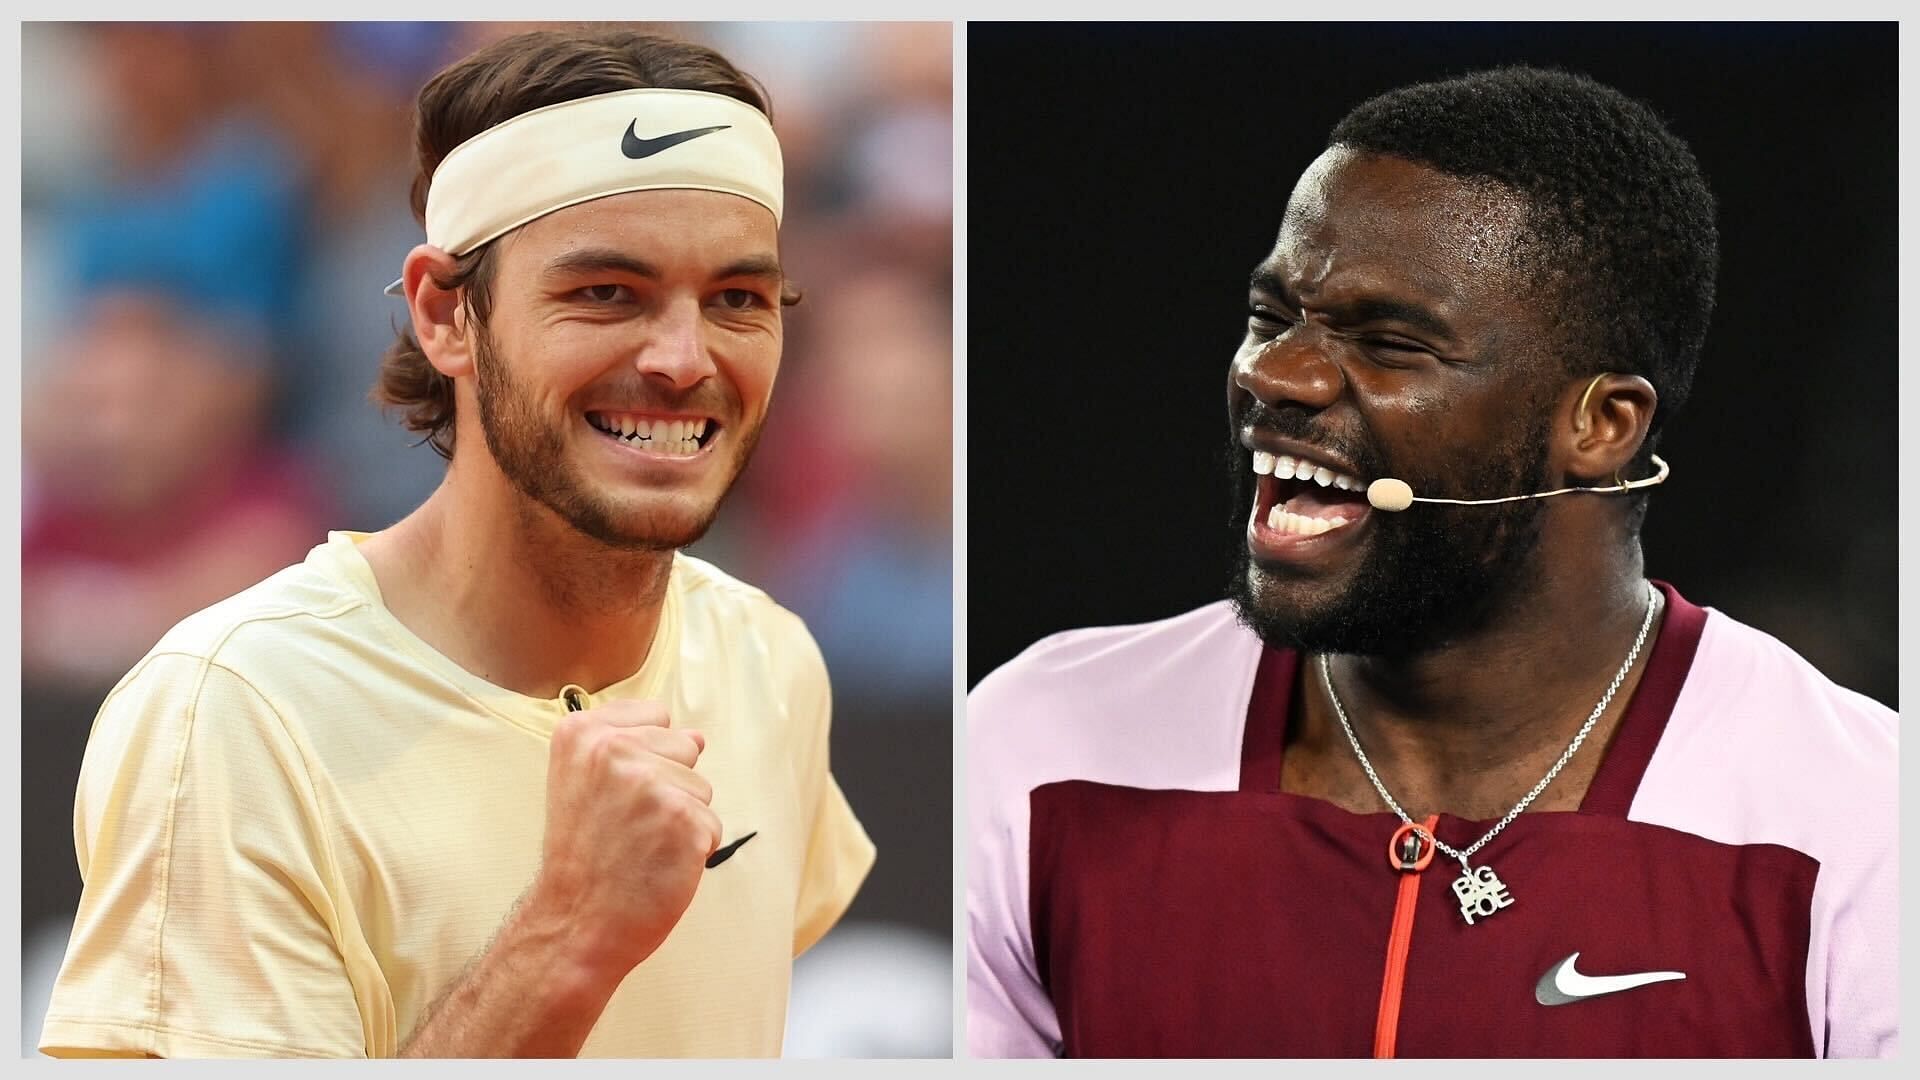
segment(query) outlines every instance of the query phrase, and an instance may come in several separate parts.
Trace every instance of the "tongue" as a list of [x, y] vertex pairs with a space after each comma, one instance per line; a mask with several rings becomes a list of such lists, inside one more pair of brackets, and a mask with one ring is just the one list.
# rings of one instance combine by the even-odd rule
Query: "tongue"
[[1327, 518], [1344, 517], [1351, 521], [1369, 506], [1363, 494], [1332, 487], [1322, 488], [1315, 486], [1301, 490], [1282, 505], [1288, 513], [1315, 518]]

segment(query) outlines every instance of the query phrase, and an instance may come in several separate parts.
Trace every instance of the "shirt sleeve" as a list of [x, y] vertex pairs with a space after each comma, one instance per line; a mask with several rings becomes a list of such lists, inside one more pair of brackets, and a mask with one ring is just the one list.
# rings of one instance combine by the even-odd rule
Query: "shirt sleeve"
[[1814, 889], [1808, 975], [1810, 1005], [1818, 994], [1825, 1025], [1813, 1031], [1824, 1057], [1887, 1058], [1899, 1056], [1899, 834], [1898, 717], [1888, 709], [1848, 690], [1835, 693], [1835, 713], [1845, 718], [1861, 763], [1846, 773], [1847, 791], [1829, 800], [1844, 807], [1841, 827], [1830, 830], [1831, 840], [1819, 853], [1821, 865]]
[[1034, 955], [1029, 903], [1028, 833], [1029, 802], [1023, 775], [1006, 756], [1007, 723], [996, 703], [996, 692], [1004, 680], [978, 687], [968, 703], [968, 854], [966, 883], [967, 1049], [974, 1058], [1057, 1057], [1061, 1043], [1058, 1020], [1049, 994], [1040, 980]]
[[332, 871], [311, 781], [297, 747], [268, 701], [239, 675], [197, 656], [152, 655], [110, 695], [96, 718], [84, 758], [75, 806], [76, 849], [84, 885], [70, 941], [49, 1005], [39, 1047], [52, 1056], [247, 1057], [366, 1056], [369, 1036], [337, 943]]
[[1825, 958], [1826, 1028], [1822, 1056], [1896, 1058], [1899, 1041], [1899, 918], [1897, 894], [1897, 859], [1889, 848], [1859, 867], [1855, 878], [1844, 882], [1824, 865], [1814, 892], [1815, 934], [1826, 938]]
[[831, 715], [831, 693], [823, 662], [809, 635], [806, 640], [812, 657], [804, 683], [795, 699], [803, 703], [798, 710], [810, 719], [818, 780], [806, 856], [796, 903], [793, 955], [797, 957], [827, 933], [844, 914], [875, 861], [876, 850], [831, 773], [828, 747]]

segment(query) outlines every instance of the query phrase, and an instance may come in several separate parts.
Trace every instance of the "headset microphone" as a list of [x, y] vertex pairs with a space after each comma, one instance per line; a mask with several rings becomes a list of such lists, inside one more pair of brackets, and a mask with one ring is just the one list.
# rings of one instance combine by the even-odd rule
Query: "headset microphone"
[[1650, 457], [1658, 472], [1653, 476], [1631, 481], [1621, 481], [1616, 473], [1616, 484], [1598, 487], [1570, 487], [1550, 491], [1500, 498], [1474, 500], [1416, 497], [1406, 482], [1396, 478], [1383, 478], [1373, 481], [1366, 490], [1367, 500], [1374, 508], [1391, 512], [1403, 511], [1416, 502], [1461, 505], [1485, 505], [1548, 497], [1577, 492], [1604, 494], [1624, 494], [1636, 489], [1658, 485], [1667, 479], [1670, 471], [1666, 462], [1656, 454]]

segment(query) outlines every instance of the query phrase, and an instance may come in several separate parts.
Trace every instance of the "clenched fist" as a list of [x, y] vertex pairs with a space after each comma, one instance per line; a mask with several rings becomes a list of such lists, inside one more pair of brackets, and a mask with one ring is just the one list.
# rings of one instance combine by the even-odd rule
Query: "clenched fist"
[[563, 915], [582, 961], [620, 977], [651, 955], [677, 923], [693, 898], [707, 858], [721, 843], [721, 823], [710, 807], [712, 786], [693, 769], [706, 744], [698, 731], [672, 729], [667, 709], [657, 702], [621, 701], [566, 715], [556, 726], [551, 740], [542, 866], [524, 902]]

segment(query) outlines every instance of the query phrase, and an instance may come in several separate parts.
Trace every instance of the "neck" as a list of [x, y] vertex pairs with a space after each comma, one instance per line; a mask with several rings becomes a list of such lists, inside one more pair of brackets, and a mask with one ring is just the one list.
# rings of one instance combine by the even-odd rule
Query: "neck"
[[546, 508], [530, 501], [496, 472], [484, 478], [461, 458], [449, 467], [447, 480], [419, 509], [394, 526], [368, 539], [360, 549], [372, 566], [389, 610], [410, 630], [465, 669], [501, 687], [536, 697], [553, 697], [571, 683], [593, 692], [633, 674], [645, 661], [658, 626], [674, 552], [617, 550], [578, 532]]
[[[1640, 630], [1649, 600], [1638, 547], [1621, 544], [1619, 557], [1601, 566], [1589, 559], [1575, 572], [1542, 571], [1534, 587], [1499, 609], [1482, 629], [1410, 657], [1330, 657], [1335, 688], [1361, 744], [1390, 790], [1410, 812], [1423, 808], [1477, 818], [1498, 817], [1532, 787], [1566, 748], [1619, 672]], [[1657, 634], [1657, 618], [1635, 663], [1569, 769], [1543, 797], [1543, 805], [1577, 805], [1633, 692]], [[1302, 750], [1330, 760], [1353, 757], [1322, 683], [1318, 657], [1310, 657], [1303, 684]], [[1354, 794], [1358, 802], [1378, 805], [1369, 787]], [[1358, 764], [1338, 770], [1352, 778], [1360, 775]]]

